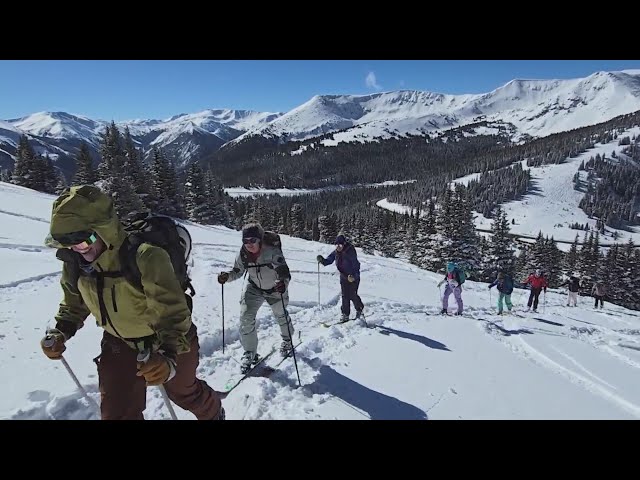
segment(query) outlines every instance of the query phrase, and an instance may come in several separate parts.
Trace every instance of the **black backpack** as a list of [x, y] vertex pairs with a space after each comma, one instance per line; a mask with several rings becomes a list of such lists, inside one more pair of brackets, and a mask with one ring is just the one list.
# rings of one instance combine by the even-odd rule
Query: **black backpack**
[[141, 275], [137, 265], [135, 257], [139, 246], [143, 243], [148, 243], [164, 249], [169, 255], [176, 276], [181, 286], [184, 291], [190, 290], [190, 296], [196, 295], [188, 275], [187, 263], [192, 247], [191, 237], [187, 229], [174, 221], [171, 217], [143, 212], [132, 216], [124, 225], [125, 232], [129, 235], [119, 250], [123, 276], [133, 285], [142, 291]]

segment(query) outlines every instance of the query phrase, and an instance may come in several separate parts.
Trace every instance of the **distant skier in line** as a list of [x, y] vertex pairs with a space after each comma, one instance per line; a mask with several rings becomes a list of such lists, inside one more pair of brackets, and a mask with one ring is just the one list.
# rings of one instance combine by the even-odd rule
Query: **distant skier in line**
[[318, 262], [324, 266], [328, 266], [335, 261], [337, 269], [340, 273], [340, 280], [342, 299], [342, 304], [341, 308], [342, 316], [340, 322], [345, 322], [349, 320], [351, 302], [353, 302], [356, 312], [356, 320], [360, 318], [363, 314], [364, 305], [358, 293], [360, 281], [360, 265], [355, 247], [348, 241], [344, 235], [340, 234], [335, 238], [335, 250], [325, 259], [321, 254], [316, 257]]
[[514, 286], [512, 277], [507, 274], [500, 272], [497, 276], [496, 280], [487, 287], [490, 289], [494, 286], [496, 286], [499, 293], [498, 300], [498, 315], [502, 315], [503, 311], [503, 300], [505, 304], [506, 303], [509, 313], [512, 309], [511, 294], [513, 291]]
[[572, 306], [577, 307], [577, 299], [580, 286], [581, 288], [581, 283], [579, 279], [575, 276], [571, 276], [570, 278], [560, 285], [560, 287], [568, 286], [569, 291], [568, 296], [567, 306]]
[[600, 302], [600, 308], [603, 308], [604, 303], [604, 299], [606, 295], [606, 288], [603, 282], [600, 280], [595, 283], [592, 288], [592, 294], [595, 299], [595, 303], [594, 308], [598, 308], [598, 302]]
[[527, 310], [528, 312], [531, 308], [533, 302], [533, 312], [537, 312], [537, 308], [540, 294], [543, 289], [545, 293], [548, 286], [548, 283], [546, 279], [542, 274], [541, 269], [536, 269], [534, 274], [530, 274], [528, 278], [523, 282], [524, 285], [529, 284], [531, 285], [531, 291], [530, 296], [528, 302], [528, 306]]
[[462, 286], [465, 280], [464, 272], [453, 262], [447, 262], [445, 278], [436, 285], [440, 288], [443, 283], [447, 282], [442, 301], [443, 302], [442, 307], [441, 314], [447, 314], [448, 310], [448, 302], [449, 296], [453, 293], [459, 309], [455, 315], [462, 315], [463, 311], [463, 301], [461, 296]]

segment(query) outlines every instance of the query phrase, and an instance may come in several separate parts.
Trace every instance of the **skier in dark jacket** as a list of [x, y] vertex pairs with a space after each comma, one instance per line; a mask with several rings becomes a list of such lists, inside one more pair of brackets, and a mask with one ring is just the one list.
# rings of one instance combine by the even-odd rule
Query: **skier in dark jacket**
[[496, 280], [489, 285], [488, 287], [490, 290], [493, 286], [497, 286], [497, 290], [499, 291], [498, 302], [498, 315], [501, 315], [503, 311], [503, 301], [507, 304], [508, 312], [512, 310], [511, 294], [513, 291], [513, 281], [510, 275], [506, 275], [501, 271], [497, 276]]
[[576, 276], [571, 276], [568, 280], [561, 284], [560, 287], [564, 286], [568, 286], [569, 292], [568, 297], [568, 301], [567, 306], [577, 306], [577, 298], [580, 286], [580, 281]]
[[340, 234], [336, 238], [335, 242], [336, 248], [326, 259], [320, 255], [317, 256], [317, 261], [324, 266], [332, 264], [335, 260], [337, 269], [340, 273], [340, 281], [342, 296], [342, 315], [341, 322], [349, 321], [350, 311], [350, 303], [353, 302], [356, 312], [355, 320], [361, 318], [364, 305], [358, 293], [360, 278], [360, 265], [355, 247], [346, 239], [344, 235]]
[[595, 299], [595, 304], [594, 308], [598, 308], [598, 302], [600, 302], [600, 308], [603, 308], [604, 303], [604, 299], [606, 295], [606, 288], [603, 281], [598, 281], [594, 283], [592, 290], [592, 294]]

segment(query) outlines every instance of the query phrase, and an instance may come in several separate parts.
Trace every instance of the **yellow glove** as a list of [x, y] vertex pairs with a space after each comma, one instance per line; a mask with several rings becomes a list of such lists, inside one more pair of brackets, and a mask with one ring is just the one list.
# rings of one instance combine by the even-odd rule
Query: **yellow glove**
[[145, 379], [148, 385], [155, 386], [160, 385], [168, 381], [172, 371], [172, 365], [175, 372], [175, 367], [168, 358], [158, 353], [152, 353], [149, 358], [149, 360], [144, 363], [142, 362], [138, 362], [138, 369], [137, 376], [144, 376]]
[[355, 280], [354, 276], [352, 275], [348, 275], [348, 281], [351, 283], [353, 283]]
[[41, 341], [41, 347], [44, 353], [49, 359], [58, 360], [62, 358], [62, 353], [66, 350], [65, 341], [65, 336], [58, 330], [51, 330], [47, 332], [47, 334]]

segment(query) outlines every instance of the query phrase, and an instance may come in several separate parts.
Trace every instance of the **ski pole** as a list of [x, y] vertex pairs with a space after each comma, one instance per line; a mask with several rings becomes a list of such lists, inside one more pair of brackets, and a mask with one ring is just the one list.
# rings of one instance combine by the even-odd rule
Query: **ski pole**
[[287, 322], [287, 326], [291, 343], [292, 348], [292, 352], [297, 375], [300, 387], [302, 386], [299, 374], [295, 352], [295, 348], [292, 335], [290, 322], [290, 318], [284, 302], [283, 295], [281, 292], [280, 294], [283, 308]]
[[[168, 410], [173, 420], [177, 420], [177, 417], [167, 393], [163, 385], [158, 385], [159, 390], [160, 389], [163, 399]], [[149, 360], [151, 352], [147, 349], [139, 353], [137, 357], [137, 362], [145, 363]]]
[[222, 289], [222, 339], [222, 351], [224, 355], [225, 339], [225, 335], [224, 316], [225, 312], [224, 305], [224, 284], [221, 285]]
[[[100, 414], [100, 408], [96, 401], [89, 397], [86, 391], [79, 381], [77, 377], [72, 370], [65, 358], [61, 354], [60, 358], [64, 366], [87, 401], [95, 406]], [[52, 347], [55, 343], [55, 338], [51, 335], [47, 335], [42, 345], [48, 348]]]
[[318, 270], [318, 305], [319, 307], [321, 303], [320, 300], [320, 265], [319, 263], [317, 264]]
[[543, 313], [546, 313], [546, 289], [543, 293]]

